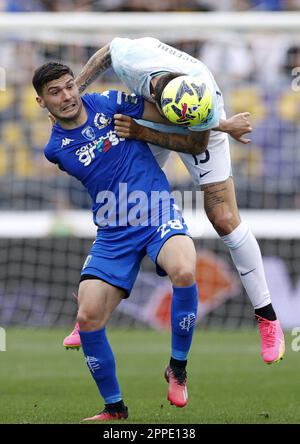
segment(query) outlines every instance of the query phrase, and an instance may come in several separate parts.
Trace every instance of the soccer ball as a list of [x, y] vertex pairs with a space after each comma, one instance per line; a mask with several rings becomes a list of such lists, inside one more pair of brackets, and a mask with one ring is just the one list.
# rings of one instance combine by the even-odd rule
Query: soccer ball
[[162, 92], [161, 101], [161, 107], [164, 115], [169, 121], [175, 124], [187, 126], [197, 125], [205, 122], [209, 119], [213, 105], [212, 94], [210, 89], [206, 83], [200, 77], [184, 76], [179, 76], [168, 83]]

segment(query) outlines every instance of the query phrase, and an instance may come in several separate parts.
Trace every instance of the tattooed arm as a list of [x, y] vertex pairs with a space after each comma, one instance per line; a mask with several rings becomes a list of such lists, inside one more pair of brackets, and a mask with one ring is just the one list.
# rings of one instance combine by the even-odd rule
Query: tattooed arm
[[[162, 132], [137, 124], [131, 117], [117, 113], [114, 117], [115, 121], [115, 129], [119, 137], [140, 140], [157, 145], [170, 150], [178, 152], [189, 153], [195, 155], [202, 154], [206, 149], [208, 144], [210, 131], [195, 132], [190, 131], [186, 134], [179, 134]], [[154, 104], [145, 101], [145, 107], [143, 117], [143, 119], [161, 123], [166, 123], [166, 121], [159, 113]]]
[[75, 80], [81, 94], [85, 91], [85, 90], [97, 77], [108, 69], [111, 65], [110, 44], [107, 44], [95, 53], [89, 60]]
[[177, 152], [188, 153], [194, 155], [198, 155], [203, 153], [207, 148], [210, 132], [209, 130], [201, 132], [195, 132], [189, 131], [189, 134], [185, 134], [165, 133], [154, 130], [143, 126], [139, 126], [139, 130], [138, 134], [134, 138], [166, 148], [173, 151]]

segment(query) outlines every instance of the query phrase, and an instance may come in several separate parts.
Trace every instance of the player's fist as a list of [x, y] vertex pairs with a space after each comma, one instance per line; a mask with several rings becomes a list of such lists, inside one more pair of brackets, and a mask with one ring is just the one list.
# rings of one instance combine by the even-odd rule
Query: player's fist
[[115, 126], [115, 130], [118, 136], [123, 138], [134, 139], [139, 139], [141, 128], [141, 126], [136, 123], [132, 118], [126, 115], [119, 114], [115, 114], [114, 117]]
[[251, 139], [243, 137], [246, 134], [252, 132], [251, 124], [249, 118], [251, 113], [247, 112], [243, 112], [235, 115], [223, 122], [224, 126], [224, 131], [228, 133], [232, 137], [236, 140], [242, 143], [247, 144], [251, 142]]

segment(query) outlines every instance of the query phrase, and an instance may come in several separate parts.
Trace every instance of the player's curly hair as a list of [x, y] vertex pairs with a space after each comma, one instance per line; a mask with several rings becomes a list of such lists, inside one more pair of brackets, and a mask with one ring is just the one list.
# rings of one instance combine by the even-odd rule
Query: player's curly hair
[[155, 100], [160, 107], [161, 107], [161, 98], [163, 91], [169, 82], [170, 82], [177, 77], [186, 75], [187, 74], [176, 72], [174, 73], [167, 73], [162, 75], [157, 82], [157, 83], [154, 89], [154, 96]]
[[44, 64], [35, 70], [32, 80], [33, 87], [34, 87], [38, 95], [42, 95], [43, 86], [49, 82], [58, 79], [64, 75], [69, 74], [74, 78], [74, 75], [71, 69], [66, 65], [62, 64], [58, 62], [49, 62]]

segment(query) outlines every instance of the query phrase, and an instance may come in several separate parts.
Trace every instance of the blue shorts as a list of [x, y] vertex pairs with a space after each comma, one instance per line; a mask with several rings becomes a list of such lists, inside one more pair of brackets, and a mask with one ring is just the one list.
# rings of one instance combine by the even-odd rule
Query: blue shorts
[[139, 271], [141, 262], [145, 255], [148, 255], [156, 265], [156, 271], [161, 276], [166, 276], [165, 271], [160, 268], [156, 262], [159, 252], [166, 241], [171, 237], [175, 235], [185, 235], [190, 236], [188, 229], [182, 217], [179, 219], [174, 219], [160, 226], [119, 227], [115, 229], [105, 230], [99, 229], [97, 236], [83, 266], [81, 273], [82, 280], [87, 275], [96, 277], [114, 286], [125, 290], [128, 298], [134, 284]]

